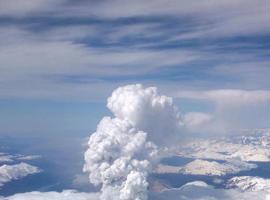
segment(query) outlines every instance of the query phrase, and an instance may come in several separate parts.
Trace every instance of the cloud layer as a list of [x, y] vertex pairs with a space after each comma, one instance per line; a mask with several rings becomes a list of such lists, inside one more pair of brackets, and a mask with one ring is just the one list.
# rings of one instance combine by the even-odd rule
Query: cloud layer
[[28, 199], [35, 200], [78, 200], [97, 200], [99, 199], [98, 194], [92, 193], [81, 193], [71, 190], [66, 190], [62, 192], [33, 192], [16, 194], [12, 196], [4, 198], [2, 198], [0, 197], [1, 200], [30, 200]]
[[[147, 2], [140, 0], [133, 1], [132, 3], [121, 0], [109, 1], [80, 1], [60, 0], [56, 2], [51, 0], [30, 0], [26, 2], [12, 0], [8, 1], [0, 0], [0, 36], [6, 40], [0, 40], [1, 88], [1, 98], [31, 98], [62, 99], [67, 97], [79, 100], [94, 96], [100, 100], [105, 96], [112, 87], [113, 80], [120, 82], [113, 87], [132, 82], [139, 79], [146, 83], [166, 84], [167, 90], [173, 90], [173, 85], [178, 84], [185, 88], [206, 89], [215, 88], [219, 85], [228, 88], [269, 89], [269, 82], [267, 76], [269, 72], [269, 61], [266, 51], [269, 47], [269, 42], [266, 37], [269, 32], [269, 2], [256, 3], [250, 0], [224, 1], [215, 2], [204, 0], [199, 2], [182, 0], [166, 2], [162, 1]], [[91, 88], [99, 88], [99, 94]]]
[[[263, 191], [253, 192], [240, 192], [239, 190], [229, 189], [223, 190], [225, 189], [217, 189], [203, 182], [198, 181], [196, 182], [192, 182], [185, 185], [180, 188], [166, 190], [162, 192], [158, 193], [151, 193], [149, 199], [150, 200], [199, 200], [203, 199], [220, 200], [229, 200], [233, 199], [244, 200], [251, 200], [255, 199], [262, 200], [269, 200], [269, 193]], [[28, 199], [35, 200], [49, 200], [53, 199], [58, 200], [99, 200], [98, 195], [100, 194], [94, 193], [79, 193], [75, 191], [64, 191], [60, 193], [58, 192], [35, 192], [19, 194], [12, 196], [4, 198], [3, 200], [30, 200]]]
[[257, 104], [261, 103], [270, 102], [270, 91], [266, 90], [246, 90], [226, 89], [220, 89], [220, 90], [198, 91], [181, 91], [177, 94], [175, 95], [181, 98], [185, 98], [203, 100], [213, 101], [219, 105], [244, 105]]

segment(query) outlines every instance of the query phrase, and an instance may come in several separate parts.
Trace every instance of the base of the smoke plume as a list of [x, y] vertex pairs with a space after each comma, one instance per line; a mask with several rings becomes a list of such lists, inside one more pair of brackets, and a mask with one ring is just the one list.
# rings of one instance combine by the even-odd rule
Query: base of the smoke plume
[[120, 186], [110, 186], [106, 185], [102, 187], [99, 199], [104, 200], [117, 200], [121, 199], [126, 200], [146, 200], [147, 198], [147, 191], [148, 185], [147, 178], [146, 174], [142, 174], [138, 172], [132, 171], [127, 177], [126, 181]]
[[[136, 199], [141, 200], [145, 200], [147, 192], [147, 175], [151, 168], [151, 161], [154, 157], [156, 153], [156, 146], [146, 140], [147, 136], [146, 132], [139, 131], [130, 124], [128, 120], [123, 120], [116, 118], [105, 117], [99, 124], [96, 132], [92, 134], [89, 140], [89, 147], [85, 154], [85, 159], [86, 163], [83, 170], [90, 173], [90, 182], [97, 185], [102, 183], [102, 190], [101, 199], [104, 200], [120, 200], [118, 199], [129, 200]], [[115, 198], [113, 199], [111, 194], [114, 194]]]

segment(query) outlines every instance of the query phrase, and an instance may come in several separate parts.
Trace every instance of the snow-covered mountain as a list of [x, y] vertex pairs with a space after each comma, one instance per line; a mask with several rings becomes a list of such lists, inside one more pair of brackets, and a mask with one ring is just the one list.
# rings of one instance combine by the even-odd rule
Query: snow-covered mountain
[[270, 161], [270, 129], [258, 129], [252, 130], [243, 136], [239, 136], [241, 135], [220, 138], [210, 139], [194, 139], [189, 142], [185, 145], [180, 147], [175, 153], [180, 156], [202, 159], [228, 160], [237, 158], [243, 161], [266, 162]]
[[266, 191], [270, 192], [270, 179], [266, 179], [258, 177], [246, 176], [241, 176], [237, 177], [234, 177], [230, 179], [227, 183], [226, 187], [229, 188], [238, 188], [243, 191]]
[[23, 163], [19, 163], [21, 164], [7, 165], [2, 165], [0, 168], [0, 186], [1, 186], [10, 181], [19, 179], [31, 174], [35, 174], [41, 172], [41, 170], [37, 167], [33, 166], [29, 164]]
[[196, 175], [222, 176], [228, 174], [233, 174], [237, 173], [241, 171], [249, 170], [257, 167], [255, 166], [257, 165], [235, 160], [234, 161], [221, 163], [214, 161], [210, 161], [198, 159], [195, 160], [183, 166], [177, 166], [159, 165], [156, 171], [158, 173], [178, 173]]

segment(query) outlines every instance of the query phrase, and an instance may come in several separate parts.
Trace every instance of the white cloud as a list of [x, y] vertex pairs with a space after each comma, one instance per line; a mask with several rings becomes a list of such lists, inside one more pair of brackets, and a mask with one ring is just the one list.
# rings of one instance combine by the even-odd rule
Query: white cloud
[[[238, 190], [234, 189], [217, 189], [205, 183], [200, 181], [188, 183], [180, 188], [170, 189], [155, 193], [151, 192], [149, 194], [149, 200], [210, 200], [230, 200], [234, 199], [241, 200], [267, 200], [269, 197], [269, 193], [264, 191], [255, 192], [250, 191], [242, 192]], [[7, 200], [52, 200], [50, 199], [59, 200], [99, 200], [99, 193], [82, 193], [74, 191], [67, 190], [62, 192], [35, 192], [16, 194], [12, 196], [0, 199]]]
[[[198, 2], [185, 0], [165, 2], [160, 0], [148, 2], [137, 0], [130, 2], [121, 0], [111, 1], [87, 1], [71, 2], [67, 0], [56, 1], [48, 0], [30, 0], [26, 3], [22, 0], [0, 0], [0, 16], [17, 17], [23, 18], [27, 17], [34, 18], [40, 16], [45, 18], [39, 25], [44, 28], [35, 28], [36, 23], [26, 20], [19, 24], [10, 22], [10, 26], [1, 26], [0, 36], [6, 40], [1, 40], [0, 57], [1, 74], [0, 79], [1, 84], [0, 91], [2, 98], [11, 97], [30, 97], [53, 98], [58, 94], [70, 97], [79, 89], [73, 84], [65, 84], [62, 78], [78, 76], [80, 80], [88, 82], [81, 87], [94, 88], [98, 86], [92, 82], [98, 82], [98, 78], [123, 76], [128, 78], [135, 75], [147, 75], [172, 65], [177, 66], [194, 61], [203, 61], [217, 58], [221, 61], [237, 57], [234, 51], [225, 57], [225, 53], [211, 52], [195, 47], [182, 47], [177, 49], [155, 50], [148, 48], [138, 48], [158, 45], [167, 46], [173, 39], [182, 41], [186, 38], [204, 38], [246, 34], [265, 34], [269, 29], [269, 2], [265, 1], [259, 4], [251, 0], [225, 1], [214, 2], [205, 0]], [[164, 18], [164, 21], [172, 19], [181, 26], [182, 17], [191, 16], [186, 20], [188, 24], [183, 24], [184, 31], [170, 27], [166, 27], [166, 23], [156, 21], [133, 23], [133, 22], [114, 25], [115, 18], [123, 18], [133, 16], [145, 17], [146, 13], [149, 16], [173, 16], [168, 19]], [[85, 18], [82, 18], [83, 24], [65, 24], [65, 19], [79, 17], [96, 17], [102, 21], [85, 25]], [[240, 86], [251, 86], [260, 81], [259, 87], [263, 87], [268, 84], [267, 73], [257, 73], [264, 75], [263, 81], [258, 77], [255, 82], [246, 81]], [[231, 65], [232, 70], [238, 69], [240, 65], [249, 63], [250, 54], [239, 52], [237, 55], [247, 55], [245, 59], [232, 59], [237, 61], [236, 67]], [[257, 52], [252, 55], [252, 69], [263, 68], [256, 61], [264, 60], [257, 56]], [[160, 43], [155, 40], [144, 43], [135, 41], [138, 36], [144, 38], [150, 38], [162, 36]], [[88, 42], [88, 38], [100, 40], [107, 45], [93, 46]], [[131, 46], [121, 46], [127, 40], [135, 43]], [[83, 95], [83, 92], [77, 92], [76, 96]], [[106, 87], [111, 84], [106, 82]], [[49, 22], [59, 22], [55, 24]], [[247, 71], [245, 67], [240, 67]], [[232, 82], [227, 84], [236, 84]], [[104, 88], [100, 87], [100, 91]]]
[[[78, 76], [78, 80], [87, 81], [82, 86], [88, 89], [95, 88], [99, 78], [123, 76], [125, 77], [137, 75], [147, 75], [172, 65], [177, 66], [194, 61], [219, 58], [219, 60], [225, 60], [236, 56], [233, 52], [224, 59], [224, 53], [210, 53], [204, 50], [191, 48], [156, 50], [138, 47], [149, 47], [148, 44], [135, 44], [130, 48], [121, 46], [121, 41], [128, 37], [130, 41], [137, 36], [148, 38], [163, 35], [165, 39], [158, 44], [166, 45], [167, 40], [175, 39], [175, 32], [180, 32], [180, 37], [186, 34], [192, 38], [213, 35], [217, 37], [227, 35], [241, 33], [249, 34], [248, 28], [252, 33], [269, 31], [268, 23], [264, 23], [269, 17], [269, 3], [265, 2], [261, 4], [255, 3], [251, 0], [227, 1], [210, 2], [205, 0], [198, 2], [185, 0], [165, 2], [161, 1], [147, 2], [139, 0], [128, 2], [122, 0], [110, 1], [89, 1], [71, 2], [64, 0], [58, 1], [30, 0], [26, 3], [21, 0], [1, 0], [0, 15], [5, 16], [27, 17], [34, 18], [38, 16], [52, 18], [47, 21], [62, 20], [66, 17], [84, 16], [89, 17], [94, 15], [110, 24], [115, 17], [145, 16], [145, 14], [161, 16], [174, 16], [176, 21], [180, 16], [191, 16], [191, 29], [187, 26], [188, 31], [175, 30], [170, 27], [164, 28], [162, 22], [125, 23], [114, 26], [109, 26], [105, 23], [82, 24], [55, 24], [51, 26], [45, 23], [46, 27], [39, 31], [32, 31], [36, 28], [29, 29], [28, 22], [0, 27], [0, 36], [6, 39], [1, 41], [0, 56], [1, 73], [0, 78], [1, 83], [0, 92], [2, 98], [11, 97], [28, 97], [55, 98], [57, 94], [70, 97], [75, 93], [79, 99], [79, 94], [83, 95], [83, 92], [75, 92], [79, 90], [74, 84], [65, 84], [62, 78]], [[100, 39], [110, 46], [94, 47], [84, 41], [87, 37]], [[258, 73], [264, 75], [263, 81], [259, 78], [250, 84], [246, 79], [244, 85], [253, 85], [257, 82], [262, 82], [259, 86], [264, 87], [268, 79], [264, 76], [269, 73]], [[242, 62], [249, 63], [250, 55], [239, 52], [238, 56], [242, 54], [247, 55], [245, 60], [237, 59], [236, 67], [232, 65], [231, 69], [238, 69]], [[263, 68], [255, 61], [260, 59], [255, 52], [252, 58], [252, 68]], [[157, 45], [156, 40], [149, 45]], [[200, 35], [194, 36], [198, 32], [204, 32]], [[241, 6], [242, 13], [238, 11]], [[111, 85], [107, 81], [106, 86]], [[100, 86], [100, 91], [104, 90]], [[194, 31], [192, 27], [194, 22]]]
[[196, 112], [188, 112], [190, 113], [186, 113], [183, 117], [183, 120], [186, 127], [192, 130], [196, 129], [196, 127], [202, 128], [200, 127], [202, 126], [206, 126], [207, 123], [210, 123], [213, 118], [213, 116], [212, 115], [208, 113]]
[[5, 200], [48, 200], [98, 200], [99, 198], [99, 194], [97, 193], [81, 193], [71, 190], [66, 190], [62, 192], [36, 192], [38, 191], [33, 192], [16, 194], [15, 195], [4, 198], [2, 199]]
[[[144, 74], [155, 70], [156, 68], [179, 64], [191, 61], [196, 57], [192, 52], [184, 51], [164, 51], [128, 50], [124, 49], [112, 50], [102, 50], [91, 48], [81, 44], [75, 44], [71, 42], [62, 41], [58, 42], [38, 42], [28, 41], [30, 42], [0, 47], [1, 57], [1, 62], [3, 73], [0, 78], [2, 80], [8, 79], [12, 81], [12, 79], [18, 80], [28, 78], [32, 76], [39, 76], [39, 78], [50, 76], [64, 75], [67, 76], [86, 75], [90, 76], [98, 76], [129, 75]], [[140, 65], [144, 65], [146, 67], [133, 68]], [[16, 60], [12, 59], [16, 56]]]
[[[90, 90], [95, 87], [95, 92], [105, 94], [105, 88], [111, 85], [110, 81], [105, 81], [106, 78], [113, 78], [147, 74], [158, 71], [161, 68], [187, 63], [198, 59], [201, 55], [200, 53], [187, 50], [150, 50], [118, 48], [96, 48], [80, 43], [76, 43], [70, 38], [63, 39], [63, 35], [67, 37], [71, 37], [74, 30], [65, 30], [65, 28], [60, 28], [39, 34], [35, 33], [24, 28], [11, 26], [7, 28], [0, 28], [0, 34], [5, 40], [1, 41], [0, 54], [0, 65], [1, 71], [0, 80], [1, 84], [0, 91], [0, 98], [14, 97], [27, 98], [43, 98], [56, 99], [55, 95], [64, 96], [76, 96], [80, 99], [84, 99], [84, 95], [94, 94]], [[67, 33], [71, 31], [71, 36]], [[87, 88], [82, 93], [83, 88]], [[96, 91], [97, 86], [100, 89]], [[62, 39], [57, 39], [58, 36]], [[121, 83], [126, 82], [122, 80]], [[101, 84], [105, 86], [98, 86]]]
[[220, 105], [226, 104], [227, 105], [235, 105], [233, 104], [240, 105], [254, 104], [268, 102], [270, 101], [270, 91], [266, 90], [249, 90], [227, 89], [220, 89], [218, 90], [196, 91], [181, 91], [176, 94], [177, 97], [182, 98], [186, 98], [212, 101]]
[[[212, 119], [205, 122], [190, 130], [199, 132], [220, 133], [227, 133], [233, 130], [238, 130], [246, 128], [250, 128], [269, 127], [267, 120], [266, 120], [269, 116], [268, 108], [270, 103], [270, 90], [251, 90], [229, 89], [218, 89], [216, 90], [208, 90], [196, 91], [192, 90], [188, 91], [180, 91], [175, 93], [175, 96], [180, 99], [186, 99], [194, 101], [200, 103], [211, 105], [213, 107], [213, 111], [211, 111]], [[188, 123], [188, 117], [193, 117], [187, 116], [186, 120]]]
[[176, 17], [187, 16], [191, 16], [201, 23], [193, 32], [189, 33], [184, 32], [174, 39], [181, 38], [186, 35], [191, 38], [206, 37], [212, 36], [215, 37], [237, 35], [244, 35], [257, 34], [269, 32], [269, 25], [268, 21], [270, 16], [268, 11], [270, 6], [269, 1], [262, 1], [260, 4], [251, 0], [246, 1], [242, 0], [232, 1], [234, 0], [223, 0], [216, 2], [204, 0], [199, 2], [195, 1], [179, 0], [174, 0], [169, 2], [165, 2], [161, 0], [151, 1], [146, 2], [142, 0], [137, 0], [129, 2], [123, 0], [90, 2], [71, 3], [66, 0], [57, 1], [57, 2], [50, 0], [30, 0], [26, 3], [21, 0], [12, 0], [8, 1], [2, 0], [0, 8], [0, 15], [5, 16], [17, 17], [20, 16], [45, 16], [72, 17], [83, 17], [96, 16], [100, 18], [106, 18], [111, 19], [116, 18], [140, 16], [172, 16]]

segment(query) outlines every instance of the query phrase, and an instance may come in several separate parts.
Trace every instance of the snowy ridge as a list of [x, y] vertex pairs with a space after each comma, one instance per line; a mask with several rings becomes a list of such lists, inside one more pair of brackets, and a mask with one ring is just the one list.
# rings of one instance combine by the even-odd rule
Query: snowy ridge
[[249, 170], [253, 168], [256, 168], [256, 165], [243, 162], [239, 161], [235, 161], [223, 163], [219, 163], [215, 161], [211, 161], [201, 160], [197, 159], [197, 160], [191, 162], [186, 165], [179, 171], [183, 173], [183, 174], [202, 175], [218, 176], [222, 176], [228, 174], [232, 174], [237, 173], [241, 171]]
[[226, 186], [228, 188], [238, 188], [243, 191], [265, 191], [270, 192], [270, 179], [266, 179], [258, 177], [246, 176], [240, 176], [238, 177], [234, 177], [229, 180]]
[[252, 131], [246, 136], [239, 136], [227, 138], [215, 139], [201, 139], [191, 140], [193, 141], [188, 143], [183, 147], [179, 148], [176, 155], [201, 159], [229, 160], [237, 158], [243, 161], [266, 162], [270, 162], [270, 132], [268, 128], [264, 130], [258, 130]]
[[1, 152], [0, 153], [0, 163], [11, 163], [16, 161], [20, 161], [33, 160], [41, 158], [41, 156], [39, 155], [25, 155], [17, 154], [13, 155]]
[[242, 171], [250, 170], [257, 167], [255, 164], [250, 164], [245, 162], [234, 160], [227, 162], [223, 163], [219, 163], [215, 161], [209, 161], [198, 159], [189, 163], [184, 166], [177, 166], [159, 165], [157, 169], [156, 170], [157, 173], [178, 173], [196, 175], [222, 176], [228, 174], [233, 174]]
[[35, 174], [41, 172], [41, 170], [37, 167], [24, 163], [19, 163], [21, 164], [9, 165], [2, 165], [0, 168], [0, 186], [3, 186], [4, 184], [13, 180], [16, 180], [24, 177], [31, 174]]

